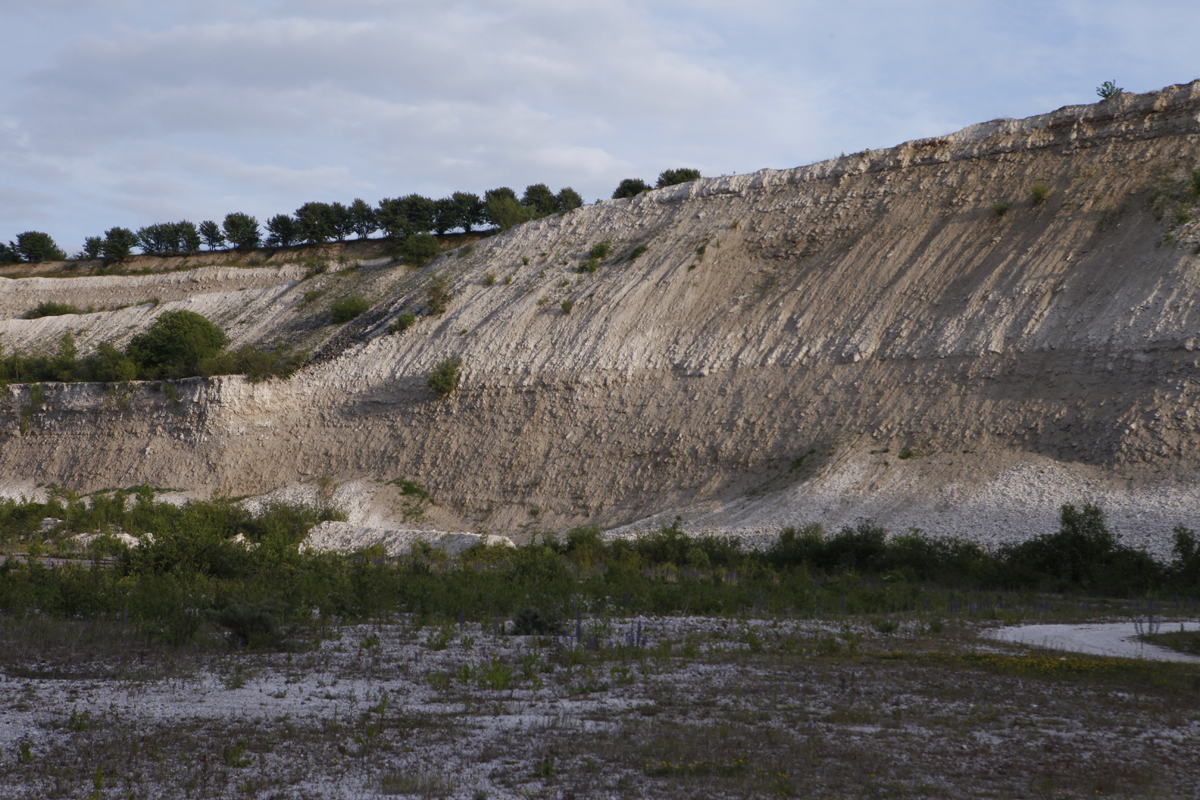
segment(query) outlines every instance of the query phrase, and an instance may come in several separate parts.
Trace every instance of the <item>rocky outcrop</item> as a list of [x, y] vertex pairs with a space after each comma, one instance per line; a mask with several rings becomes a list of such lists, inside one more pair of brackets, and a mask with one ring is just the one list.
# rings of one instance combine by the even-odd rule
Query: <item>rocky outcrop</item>
[[[868, 514], [881, 522], [984, 537], [1023, 536], [1052, 529], [1058, 503], [1098, 499], [1120, 509], [1122, 531], [1161, 552], [1175, 523], [1200, 527], [1197, 461], [1200, 222], [1188, 215], [1192, 171], [1200, 166], [1199, 82], [1018, 121], [993, 121], [952, 134], [790, 170], [703, 180], [538, 220], [449, 253], [420, 271], [385, 265], [306, 279], [281, 270], [276, 284], [235, 293], [218, 291], [160, 303], [205, 303], [238, 342], [290, 341], [321, 349], [322, 359], [287, 382], [249, 384], [238, 378], [183, 382], [174, 400], [149, 387], [51, 386], [21, 427], [30, 388], [11, 386], [0, 419], [0, 468], [9, 483], [52, 481], [84, 490], [143, 482], [200, 492], [264, 493], [330, 476], [368, 497], [369, 514], [399, 523], [410, 506], [390, 481], [401, 477], [429, 489], [437, 504], [423, 510], [427, 526], [514, 534], [588, 523], [609, 527], [676, 512], [697, 529], [748, 531], [817, 519], [834, 526]], [[351, 291], [368, 295], [376, 308], [338, 338], [319, 316], [329, 297]], [[34, 347], [82, 321], [58, 318], [0, 321], [6, 347]], [[425, 386], [425, 372], [449, 354], [463, 357], [459, 392], [440, 401]], [[425, 291], [435, 274], [449, 277], [453, 298], [444, 315], [428, 315]], [[149, 324], [125, 310], [88, 316], [87, 326]], [[386, 327], [406, 309], [420, 316], [414, 328], [391, 336]], [[30, 307], [49, 289], [17, 281], [15, 290]], [[608, 241], [611, 254], [589, 266], [591, 246]]]

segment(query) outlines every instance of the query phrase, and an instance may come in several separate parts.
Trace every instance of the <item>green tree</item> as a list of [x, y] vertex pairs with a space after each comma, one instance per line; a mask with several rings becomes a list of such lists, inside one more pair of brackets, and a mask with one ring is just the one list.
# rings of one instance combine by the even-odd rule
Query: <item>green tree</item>
[[47, 233], [35, 231], [28, 231], [18, 235], [15, 246], [15, 250], [23, 260], [33, 263], [44, 261], [62, 261], [67, 260], [67, 256]]
[[139, 229], [136, 234], [140, 248], [144, 254], [155, 255], [164, 255], [175, 250], [174, 243], [174, 233], [170, 225], [154, 224]]
[[362, 199], [355, 199], [348, 209], [353, 231], [359, 239], [369, 238], [379, 227], [374, 209]]
[[176, 223], [175, 222], [177, 247], [179, 251], [186, 253], [194, 253], [199, 251], [201, 247], [201, 237], [195, 224], [187, 220], [184, 220]]
[[270, 218], [266, 223], [267, 237], [265, 242], [268, 247], [286, 247], [292, 245], [297, 239], [299, 235], [298, 225], [295, 218], [287, 214], [279, 214]]
[[95, 259], [99, 258], [102, 252], [104, 238], [97, 236], [86, 237], [83, 249], [84, 256], [88, 259]]
[[0, 265], [7, 264], [16, 263], [20, 261], [20, 256], [16, 249], [15, 244], [10, 243], [6, 244], [0, 240]]
[[544, 216], [555, 213], [559, 210], [557, 199], [545, 183], [528, 185], [521, 200], [521, 204], [533, 210], [536, 216]]
[[129, 257], [133, 247], [138, 246], [139, 242], [138, 236], [132, 230], [121, 227], [115, 227], [106, 231], [104, 241], [101, 247], [101, 254], [106, 264], [120, 262]]
[[514, 191], [506, 186], [486, 191], [484, 199], [486, 221], [504, 230], [527, 221], [531, 218], [531, 210], [518, 201]]
[[133, 380], [137, 377], [137, 365], [132, 359], [108, 343], [101, 343], [91, 355], [84, 359], [82, 366], [82, 377], [86, 380], [101, 382], [121, 382]]
[[404, 238], [398, 249], [401, 256], [409, 263], [415, 266], [421, 266], [440, 254], [440, 246], [436, 237], [427, 233], [417, 233]]
[[450, 197], [435, 200], [435, 206], [433, 230], [439, 236], [445, 235], [447, 231], [461, 226], [459, 209]]
[[214, 221], [203, 221], [199, 227], [199, 233], [208, 247], [210, 251], [224, 246], [226, 239], [219, 225]]
[[700, 179], [701, 175], [699, 170], [688, 168], [667, 169], [659, 175], [657, 182], [656, 188], [663, 188], [668, 186], [680, 184]]
[[628, 178], [621, 181], [617, 188], [612, 195], [613, 199], [629, 198], [634, 197], [643, 192], [648, 191], [651, 187], [640, 179], [634, 178]]
[[1121, 88], [1116, 86], [1115, 82], [1110, 80], [1103, 83], [1096, 89], [1097, 94], [1104, 101], [1111, 100], [1120, 97], [1123, 92]]
[[202, 360], [216, 355], [229, 343], [228, 338], [221, 329], [201, 315], [185, 310], [163, 312], [147, 331], [133, 337], [126, 350], [127, 356], [138, 364], [139, 372], [149, 379], [169, 377], [174, 378], [198, 374], [199, 365]]
[[460, 356], [455, 355], [447, 358], [437, 364], [427, 375], [427, 386], [440, 397], [446, 397], [453, 393], [459, 385], [463, 360]]
[[330, 204], [330, 216], [332, 221], [333, 237], [339, 242], [344, 242], [354, 231], [354, 225], [353, 218], [348, 208], [340, 202], [334, 202]]
[[583, 203], [582, 197], [574, 190], [570, 187], [562, 188], [556, 197], [558, 208], [562, 211], [569, 211], [581, 207]]
[[225, 216], [223, 227], [225, 237], [235, 248], [243, 250], [253, 249], [259, 245], [260, 239], [259, 227], [256, 218], [247, 214], [239, 212], [233, 212]]
[[305, 204], [295, 212], [295, 218], [300, 239], [308, 243], [319, 244], [335, 238], [337, 225], [333, 209], [330, 204], [317, 202], [310, 202]]
[[459, 192], [453, 192], [451, 199], [457, 208], [458, 212], [459, 227], [463, 229], [465, 233], [471, 233], [473, 227], [484, 224], [484, 208], [481, 199], [473, 193]]

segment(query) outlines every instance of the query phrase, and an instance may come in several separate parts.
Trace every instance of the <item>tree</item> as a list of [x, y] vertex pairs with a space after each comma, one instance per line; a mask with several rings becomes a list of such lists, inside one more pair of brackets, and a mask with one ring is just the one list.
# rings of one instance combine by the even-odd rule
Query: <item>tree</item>
[[136, 234], [140, 248], [144, 254], [157, 255], [163, 255], [174, 250], [174, 232], [169, 225], [153, 224], [139, 229]]
[[44, 261], [62, 261], [67, 260], [67, 256], [48, 234], [35, 231], [28, 231], [18, 235], [15, 246], [15, 250], [25, 261], [33, 263]]
[[88, 259], [96, 259], [100, 257], [102, 250], [104, 240], [98, 236], [86, 237], [82, 253]]
[[504, 230], [529, 220], [531, 216], [530, 209], [519, 203], [513, 190], [506, 186], [486, 191], [484, 199], [486, 221]]
[[1115, 82], [1110, 80], [1103, 83], [1096, 90], [1097, 94], [1101, 97], [1102, 101], [1107, 101], [1120, 97], [1123, 92], [1121, 88], [1116, 86]]
[[223, 246], [227, 242], [220, 227], [215, 221], [204, 221], [199, 227], [199, 233], [208, 247], [210, 251]]
[[260, 241], [260, 234], [257, 220], [252, 216], [239, 212], [232, 212], [226, 216], [223, 225], [224, 234], [228, 241], [236, 248], [244, 250], [252, 249], [258, 246]]
[[656, 188], [663, 188], [668, 186], [680, 184], [700, 179], [701, 175], [699, 170], [688, 168], [667, 169], [659, 175], [657, 182]]
[[339, 242], [344, 242], [350, 234], [354, 233], [354, 227], [353, 218], [348, 208], [339, 202], [335, 202], [330, 205], [330, 214], [333, 226], [333, 230], [334, 238]]
[[176, 231], [176, 240], [178, 249], [185, 253], [194, 253], [199, 251], [201, 246], [201, 237], [194, 223], [184, 220], [179, 222], [175, 223]]
[[617, 188], [612, 195], [612, 199], [630, 198], [634, 197], [643, 192], [648, 191], [651, 187], [640, 179], [634, 178], [628, 178], [621, 181]]
[[439, 255], [441, 250], [437, 238], [429, 233], [417, 233], [404, 238], [399, 247], [399, 253], [407, 262], [415, 266], [420, 266]]
[[534, 210], [536, 216], [544, 216], [555, 213], [559, 210], [557, 199], [546, 184], [539, 183], [527, 187], [521, 200], [521, 204]]
[[459, 226], [467, 233], [471, 233], [473, 227], [483, 224], [484, 208], [481, 199], [473, 193], [453, 192], [451, 199], [458, 211]]
[[270, 218], [266, 224], [268, 235], [265, 242], [268, 247], [286, 247], [292, 245], [297, 239], [299, 235], [298, 225], [295, 218], [287, 214], [279, 214]]
[[138, 246], [139, 240], [137, 235], [132, 230], [121, 227], [115, 227], [105, 232], [105, 239], [101, 247], [101, 254], [106, 264], [120, 262], [129, 257], [133, 247]]
[[565, 187], [560, 191], [556, 197], [558, 208], [562, 211], [569, 211], [581, 207], [583, 203], [582, 197], [574, 190], [570, 187]]
[[359, 239], [367, 238], [379, 228], [374, 209], [362, 199], [355, 199], [348, 210], [353, 231]]
[[447, 358], [437, 364], [427, 375], [427, 386], [440, 397], [445, 397], [453, 393], [459, 385], [462, 365], [462, 357], [455, 355]]
[[138, 364], [140, 372], [149, 379], [164, 377], [182, 377], [196, 374], [201, 360], [217, 355], [230, 342], [223, 331], [203, 316], [186, 310], [164, 312], [147, 331], [132, 338], [126, 350], [127, 356]]
[[15, 244], [10, 243], [6, 244], [0, 240], [0, 265], [15, 263], [19, 262], [20, 257], [16, 249]]
[[462, 227], [458, 209], [451, 198], [443, 198], [435, 201], [434, 223], [433, 228], [437, 235], [441, 236], [451, 229]]
[[404, 198], [404, 212], [406, 223], [406, 235], [426, 233], [434, 229], [434, 220], [436, 212], [436, 204], [432, 199], [416, 194], [410, 194]]
[[299, 238], [307, 243], [320, 244], [336, 237], [336, 222], [333, 209], [330, 204], [317, 202], [310, 202], [305, 204], [295, 212], [297, 226]]

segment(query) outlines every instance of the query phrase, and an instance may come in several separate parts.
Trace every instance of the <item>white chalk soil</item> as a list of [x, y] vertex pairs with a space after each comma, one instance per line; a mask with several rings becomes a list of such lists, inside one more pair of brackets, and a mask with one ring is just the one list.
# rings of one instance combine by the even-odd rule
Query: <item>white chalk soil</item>
[[1146, 631], [1147, 623], [1138, 623], [1130, 621], [1115, 623], [1076, 624], [1049, 624], [1006, 627], [984, 632], [984, 636], [1004, 642], [1093, 655], [1161, 661], [1187, 662], [1200, 664], [1200, 657], [1192, 656], [1163, 647], [1142, 642], [1138, 638], [1140, 632], [1169, 632], [1174, 630], [1193, 631], [1200, 630], [1200, 622], [1163, 622], [1157, 631]]

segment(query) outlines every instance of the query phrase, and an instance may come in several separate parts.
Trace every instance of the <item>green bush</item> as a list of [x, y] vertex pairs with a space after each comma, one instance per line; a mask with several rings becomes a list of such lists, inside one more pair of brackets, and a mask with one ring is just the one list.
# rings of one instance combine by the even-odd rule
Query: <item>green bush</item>
[[460, 356], [454, 355], [447, 358], [440, 362], [427, 374], [427, 386], [440, 397], [446, 397], [453, 393], [458, 386], [463, 361]]
[[125, 352], [137, 364], [143, 376], [150, 379], [166, 377], [175, 378], [199, 374], [200, 362], [217, 355], [230, 341], [223, 331], [203, 316], [186, 310], [165, 311], [147, 331], [134, 337]]
[[992, 207], [992, 211], [995, 217], [1003, 217], [1009, 210], [1011, 205], [1008, 201], [994, 203]]
[[43, 301], [23, 315], [25, 319], [32, 319], [50, 316], [73, 315], [84, 313], [78, 308], [69, 304], [63, 304], [47, 301]]
[[366, 299], [357, 295], [352, 295], [335, 300], [330, 306], [330, 313], [334, 324], [342, 324], [355, 318], [369, 310], [372, 304]]
[[662, 172], [658, 178], [656, 188], [662, 188], [673, 185], [676, 185], [700, 179], [701, 175], [699, 170], [690, 168], [680, 168], [676, 169], [669, 169]]
[[597, 260], [601, 260], [607, 257], [611, 249], [611, 241], [603, 241], [592, 246], [588, 254], [590, 259]]
[[645, 245], [640, 245], [633, 249], [628, 257], [628, 261], [633, 261], [648, 251], [648, 247]]
[[1103, 83], [1096, 89], [1097, 95], [1104, 101], [1110, 100], [1120, 97], [1123, 92], [1121, 88], [1116, 86], [1115, 82], [1110, 80]]
[[445, 312], [451, 296], [449, 291], [450, 277], [445, 273], [440, 273], [431, 280], [427, 292], [427, 300], [431, 313], [439, 315]]
[[612, 195], [612, 199], [630, 198], [634, 197], [643, 192], [650, 190], [650, 186], [640, 179], [634, 178], [629, 178], [622, 180]]
[[415, 266], [420, 266], [437, 257], [441, 251], [437, 238], [433, 235], [428, 233], [417, 233], [404, 237], [398, 248], [399, 254], [409, 263]]
[[1046, 185], [1041, 183], [1037, 183], [1032, 186], [1030, 191], [1031, 197], [1031, 201], [1034, 206], [1039, 206], [1047, 200], [1050, 194], [1050, 188]]
[[405, 312], [400, 314], [396, 321], [388, 326], [388, 332], [393, 334], [405, 331], [414, 325], [416, 321], [416, 315], [412, 312]]

